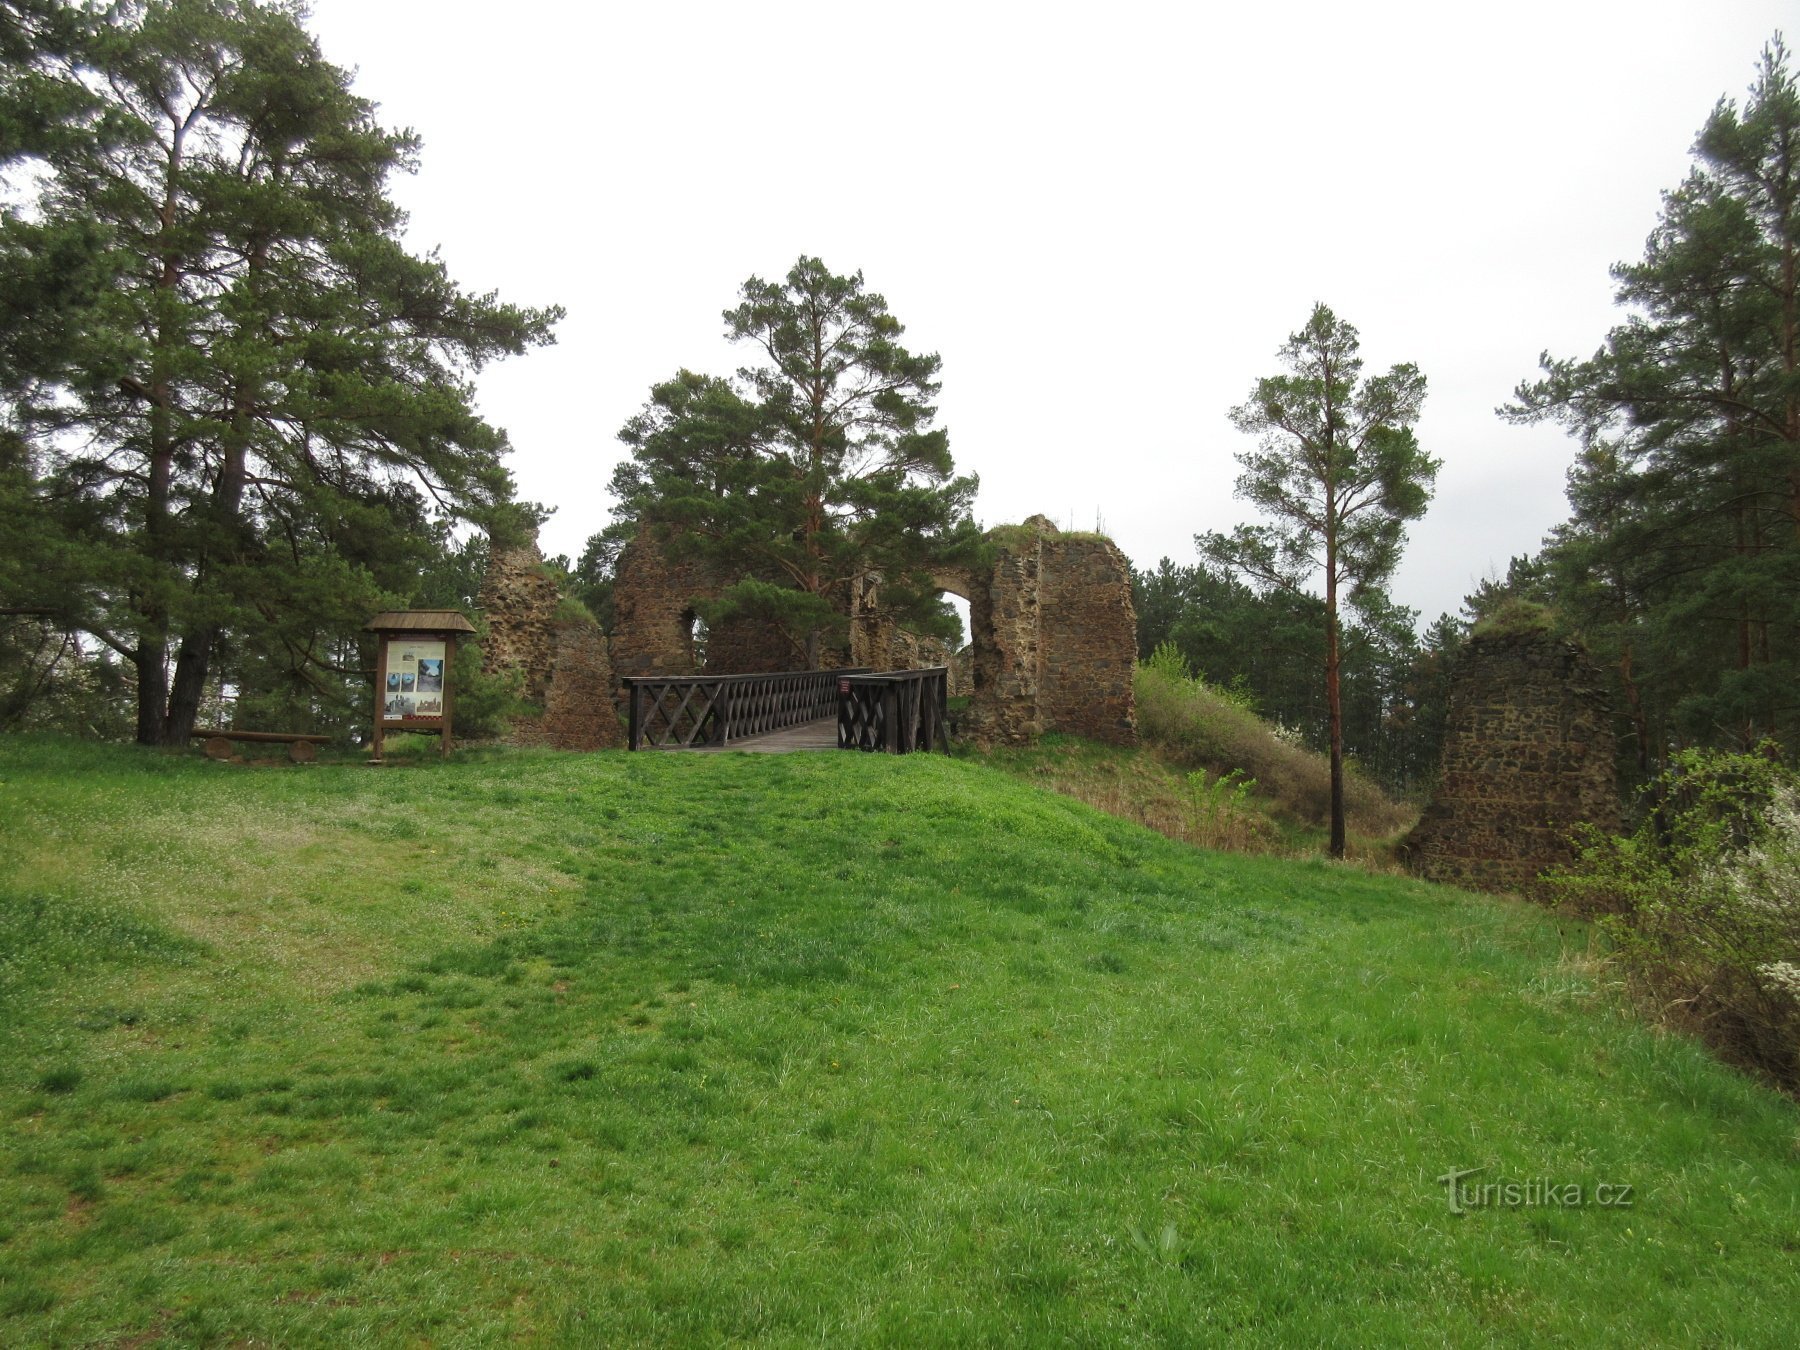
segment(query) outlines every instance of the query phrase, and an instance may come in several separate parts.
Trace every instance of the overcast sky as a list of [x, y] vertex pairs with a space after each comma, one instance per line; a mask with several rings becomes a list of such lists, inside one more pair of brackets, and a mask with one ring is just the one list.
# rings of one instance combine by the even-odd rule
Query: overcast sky
[[1571, 442], [1555, 428], [1508, 428], [1493, 415], [1543, 352], [1591, 354], [1616, 318], [1608, 266], [1640, 257], [1663, 192], [1683, 180], [1694, 135], [1720, 96], [1742, 99], [1763, 43], [1800, 15], [1791, 2], [1419, 4], [1033, 4], [557, 3], [552, 0], [314, 0], [313, 32], [391, 125], [412, 126], [425, 140], [421, 174], [396, 185], [415, 249], [437, 248], [464, 287], [569, 310], [556, 346], [496, 365], [479, 379], [483, 413], [510, 432], [521, 495], [558, 508], [543, 533], [545, 552], [575, 555], [608, 518], [617, 429], [680, 366], [726, 375], [749, 357], [724, 342], [720, 315], [749, 275], [778, 279], [803, 252], [864, 277], [906, 327], [908, 345], [943, 356], [941, 415], [960, 469], [981, 475], [977, 517], [987, 526], [1041, 512], [1067, 527], [1103, 526], [1137, 565], [1194, 562], [1193, 534], [1252, 517], [1232, 496], [1242, 439], [1226, 418], [1319, 299], [1360, 328], [1367, 371], [1413, 360], [1431, 386], [1419, 439], [1443, 464], [1431, 512], [1415, 526], [1393, 593], [1429, 621], [1562, 519]]

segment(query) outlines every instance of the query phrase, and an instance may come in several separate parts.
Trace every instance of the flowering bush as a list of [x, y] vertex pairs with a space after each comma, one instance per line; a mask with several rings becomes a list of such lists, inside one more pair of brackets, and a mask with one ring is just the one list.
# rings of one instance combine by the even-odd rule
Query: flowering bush
[[1546, 878], [1553, 892], [1597, 921], [1610, 938], [1629, 984], [1663, 1018], [1698, 1031], [1730, 1058], [1771, 1075], [1790, 1090], [1800, 1090], [1800, 779], [1768, 756], [1684, 751], [1650, 788], [1644, 820], [1630, 837], [1587, 836], [1577, 863]]

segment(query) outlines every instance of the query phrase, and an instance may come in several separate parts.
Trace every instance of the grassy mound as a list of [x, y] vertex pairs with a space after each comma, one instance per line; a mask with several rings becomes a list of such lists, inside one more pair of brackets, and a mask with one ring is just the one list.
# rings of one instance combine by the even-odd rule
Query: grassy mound
[[[1328, 760], [1262, 720], [1243, 704], [1170, 662], [1151, 662], [1134, 673], [1140, 749], [1122, 749], [1051, 735], [1031, 747], [1002, 749], [977, 756], [991, 765], [1187, 844], [1235, 852], [1297, 856], [1324, 854], [1330, 804]], [[1349, 856], [1362, 862], [1390, 863], [1392, 842], [1417, 820], [1417, 808], [1390, 798], [1377, 786], [1346, 765], [1346, 802]]]
[[[1189, 678], [1151, 664], [1137, 668], [1134, 689], [1141, 740], [1186, 768], [1221, 776], [1235, 770], [1256, 781], [1256, 794], [1277, 814], [1296, 823], [1328, 825], [1330, 810], [1330, 777], [1327, 757], [1280, 733], [1246, 707], [1202, 680]], [[1412, 824], [1417, 810], [1388, 797], [1380, 788], [1346, 764], [1345, 801], [1349, 829], [1370, 838], [1392, 835]]]
[[[1203, 854], [981, 766], [937, 757], [476, 754], [410, 768], [253, 768], [15, 740], [0, 755], [0, 1342], [657, 1343], [729, 1340], [928, 1344], [1160, 1341], [1478, 1343], [1517, 1339], [1780, 1343], [1790, 1330], [1800, 1212], [1795, 1109], [1677, 1039], [1650, 1035], [1610, 1015], [1542, 912], [1330, 865]], [[1580, 1203], [1526, 1203], [1547, 1181], [1580, 1189]], [[1465, 1168], [1465, 1214], [1453, 1213], [1440, 1177]]]

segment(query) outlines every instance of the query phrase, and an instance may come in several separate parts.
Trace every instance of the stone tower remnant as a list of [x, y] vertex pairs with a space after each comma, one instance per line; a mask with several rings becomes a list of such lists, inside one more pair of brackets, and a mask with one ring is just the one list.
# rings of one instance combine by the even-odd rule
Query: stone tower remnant
[[556, 585], [544, 571], [542, 554], [534, 540], [517, 546], [494, 545], [477, 599], [488, 629], [482, 640], [483, 666], [489, 673], [517, 668], [523, 676], [523, 696], [534, 702], [543, 702], [555, 663], [555, 623], [559, 596]]
[[1544, 869], [1573, 860], [1569, 833], [1582, 822], [1616, 831], [1621, 819], [1614, 769], [1615, 741], [1603, 682], [1581, 646], [1538, 627], [1476, 632], [1458, 658], [1452, 677], [1447, 724], [1438, 786], [1418, 825], [1401, 845], [1401, 854], [1426, 879], [1490, 891], [1528, 891]]
[[966, 724], [973, 739], [984, 745], [1028, 743], [1046, 731], [1065, 732], [1115, 744], [1132, 745], [1137, 741], [1133, 680], [1136, 658], [1136, 632], [1128, 563], [1114, 543], [1098, 535], [1063, 534], [1042, 515], [988, 532], [992, 565], [981, 574], [967, 578], [973, 655], [973, 694]]

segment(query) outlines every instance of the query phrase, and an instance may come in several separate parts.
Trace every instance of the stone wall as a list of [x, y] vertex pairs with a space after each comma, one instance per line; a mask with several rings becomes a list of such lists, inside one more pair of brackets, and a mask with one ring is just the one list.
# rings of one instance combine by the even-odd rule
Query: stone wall
[[488, 631], [482, 642], [483, 666], [490, 674], [513, 668], [521, 671], [523, 696], [543, 710], [540, 715], [513, 719], [505, 738], [512, 744], [574, 750], [595, 750], [622, 746], [625, 740], [613, 706], [614, 682], [604, 634], [590, 618], [558, 618], [558, 589], [542, 568], [543, 558], [535, 542], [520, 547], [494, 551], [478, 597]]
[[1128, 562], [1112, 541], [1096, 536], [1050, 535], [1042, 538], [1040, 570], [1040, 712], [1045, 727], [1113, 744], [1134, 745], [1137, 739], [1133, 682], [1137, 648], [1136, 624]]
[[1617, 830], [1620, 813], [1614, 774], [1615, 744], [1603, 681], [1578, 645], [1545, 632], [1478, 634], [1470, 639], [1454, 668], [1439, 784], [1419, 824], [1401, 845], [1401, 855], [1425, 878], [1490, 891], [1529, 890], [1542, 870], [1574, 858], [1567, 836], [1579, 822]]
[[990, 531], [991, 569], [970, 581], [972, 698], [965, 725], [980, 744], [1027, 744], [1046, 731], [1066, 732], [1116, 744], [1133, 745], [1137, 740], [1133, 683], [1137, 641], [1128, 564], [1114, 544], [1096, 535], [1062, 535], [1048, 519], [1036, 515], [1020, 526]]
[[494, 549], [477, 598], [488, 629], [481, 642], [484, 668], [491, 673], [515, 668], [523, 673], [525, 698], [542, 704], [555, 660], [558, 589], [543, 570], [543, 556], [534, 541], [516, 548]]
[[614, 611], [611, 659], [616, 676], [682, 675], [695, 671], [693, 603], [698, 599], [710, 598], [718, 589], [700, 566], [691, 562], [671, 563], [648, 535], [640, 535], [625, 546], [617, 561], [613, 597]]
[[705, 668], [719, 674], [751, 674], [795, 669], [801, 662], [790, 641], [765, 626], [747, 621], [732, 621], [707, 630], [699, 629], [695, 605], [716, 598], [727, 584], [696, 560], [672, 561], [649, 533], [641, 533], [622, 549], [615, 571], [612, 661], [617, 676], [669, 676], [691, 674], [698, 670], [696, 632], [704, 632]]
[[[1023, 523], [989, 532], [987, 565], [971, 572], [944, 573], [938, 585], [970, 600], [971, 642], [963, 654], [904, 631], [879, 613], [877, 587], [868, 581], [843, 596], [839, 609], [849, 620], [847, 641], [821, 653], [821, 668], [916, 669], [944, 665], [952, 669], [952, 692], [972, 698], [964, 727], [980, 744], [1027, 744], [1046, 731], [1063, 731], [1117, 744], [1137, 743], [1132, 685], [1137, 640], [1128, 564], [1114, 544], [1095, 535], [1063, 535], [1043, 516]], [[695, 669], [693, 606], [719, 594], [724, 584], [694, 563], [671, 563], [647, 533], [633, 540], [620, 554], [614, 589], [613, 669], [619, 676], [691, 674]], [[732, 624], [707, 634], [704, 665], [714, 673], [751, 673], [798, 668], [803, 659], [785, 639], [756, 624]]]
[[972, 656], [971, 669], [972, 697], [964, 725], [975, 740], [983, 746], [1029, 744], [1045, 731], [1038, 699], [1040, 613], [1039, 604], [1040, 542], [1043, 530], [1055, 530], [1044, 517], [1033, 517], [1020, 529], [991, 532], [992, 566], [985, 574], [970, 578], [969, 595]]
[[617, 688], [608, 654], [607, 640], [598, 624], [586, 618], [563, 623], [558, 626], [555, 663], [539, 725], [544, 744], [557, 749], [583, 751], [624, 748], [627, 738], [613, 702]]

